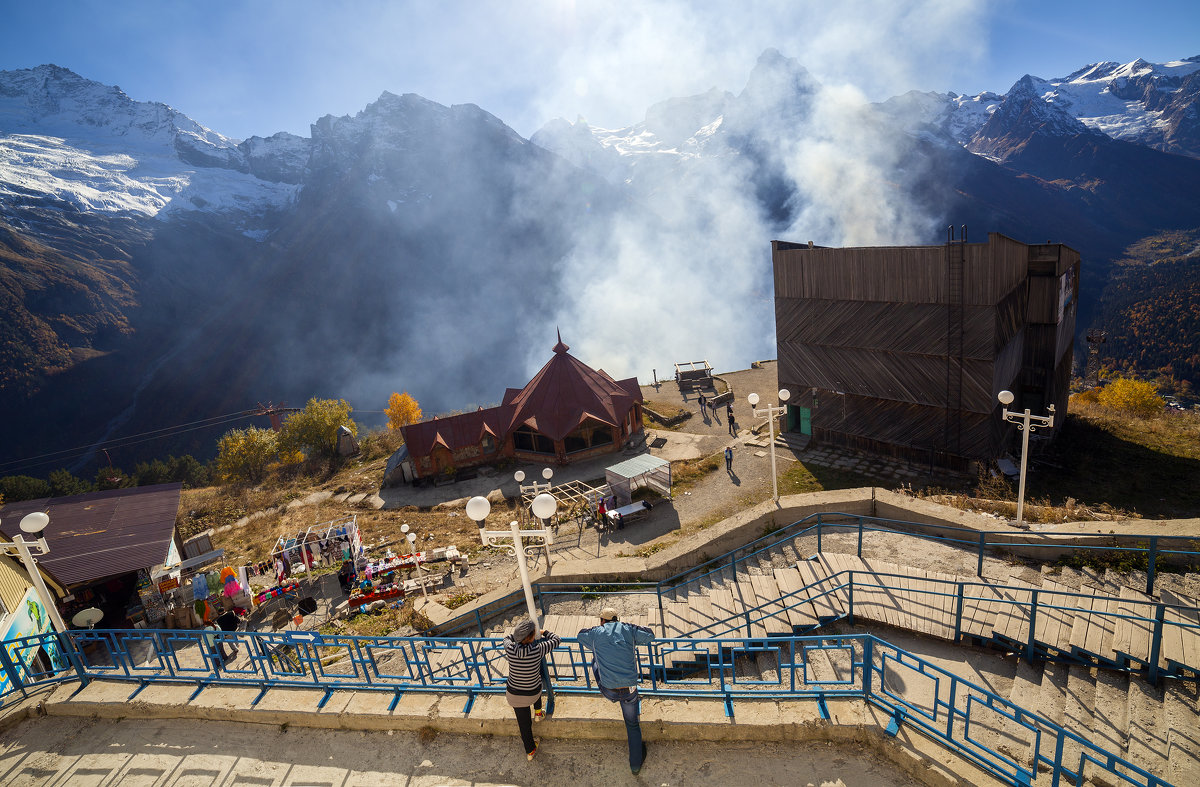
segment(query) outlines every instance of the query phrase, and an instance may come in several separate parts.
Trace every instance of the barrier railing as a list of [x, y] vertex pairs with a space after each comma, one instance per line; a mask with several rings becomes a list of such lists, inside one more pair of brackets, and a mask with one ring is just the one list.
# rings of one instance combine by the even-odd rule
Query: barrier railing
[[[831, 534], [850, 531], [856, 536], [856, 553], [861, 557], [865, 541], [875, 532], [897, 534], [971, 550], [976, 554], [977, 574], [982, 575], [984, 555], [999, 550], [1047, 551], [1079, 551], [1084, 553], [1132, 555], [1146, 568], [1147, 592], [1151, 591], [1163, 559], [1192, 565], [1200, 561], [1200, 549], [1165, 548], [1170, 541], [1195, 548], [1199, 539], [1142, 534], [1109, 535], [1071, 534], [1072, 543], [1064, 543], [1060, 537], [1045, 536], [1043, 544], [1035, 540], [1040, 536], [1023, 530], [981, 531], [951, 525], [916, 523], [834, 512], [814, 514], [777, 529], [738, 548], [671, 577], [654, 583], [622, 583], [591, 590], [595, 595], [642, 593], [654, 595], [661, 620], [669, 594], [677, 596], [727, 570], [735, 575], [744, 565], [758, 565], [758, 559], [784, 544], [806, 536], [815, 536], [817, 553], [823, 551], [825, 538]], [[1156, 608], [1152, 602], [1130, 602], [1127, 606], [1146, 610], [1145, 616], [1127, 615], [1145, 623], [1150, 630], [1153, 656], [1120, 660], [1108, 665], [1120, 669], [1144, 668], [1153, 682], [1159, 679], [1163, 630], [1197, 628], [1183, 621], [1158, 620], [1172, 605]], [[556, 598], [580, 596], [581, 585], [539, 582], [533, 587], [537, 602], [544, 615]], [[492, 615], [477, 610], [439, 626], [438, 633], [458, 634], [470, 628], [481, 636], [487, 632], [485, 623]], [[519, 591], [492, 604], [492, 613], [499, 610], [516, 615], [522, 610], [522, 597]], [[738, 615], [748, 635], [754, 623], [783, 612], [767, 613], [757, 606]], [[1030, 660], [1040, 654], [1031, 640], [1024, 652]], [[715, 635], [714, 624], [697, 627], [695, 633]], [[1037, 594], [1029, 604], [1028, 614], [1036, 616], [1039, 606]], [[1169, 672], [1176, 673], [1186, 665], [1167, 665]], [[959, 608], [971, 598], [960, 593]], [[1091, 612], [1091, 614], [1121, 617], [1113, 613]]]
[[[814, 702], [821, 718], [831, 719], [827, 703], [836, 699], [864, 701], [886, 713], [888, 733], [895, 735], [903, 726], [919, 731], [1007, 784], [1058, 783], [1064, 777], [1075, 784], [1104, 775], [1121, 784], [1158, 787], [1169, 783], [1048, 719], [871, 634], [757, 639], [660, 639], [638, 649], [645, 696], [709, 698], [722, 701], [727, 715], [734, 715], [736, 702], [755, 699]], [[46, 683], [99, 680], [123, 681], [135, 686], [130, 699], [148, 686], [162, 683], [195, 685], [193, 698], [210, 686], [251, 686], [260, 689], [252, 707], [272, 688], [305, 688], [324, 692], [319, 708], [338, 690], [391, 692], [393, 710], [402, 693], [417, 691], [464, 695], [466, 713], [479, 695], [504, 693], [506, 670], [502, 640], [494, 638], [402, 638], [326, 635], [314, 632], [282, 633], [132, 630], [128, 631], [82, 631], [23, 638], [20, 648], [70, 649], [74, 669], [47, 676], [0, 652], [0, 662], [12, 684], [0, 700]], [[596, 695], [590, 653], [575, 640], [566, 638], [548, 660], [556, 694]], [[739, 661], [750, 658], [768, 667], [750, 677]], [[240, 655], [229, 665], [222, 664], [221, 650], [237, 647]]]

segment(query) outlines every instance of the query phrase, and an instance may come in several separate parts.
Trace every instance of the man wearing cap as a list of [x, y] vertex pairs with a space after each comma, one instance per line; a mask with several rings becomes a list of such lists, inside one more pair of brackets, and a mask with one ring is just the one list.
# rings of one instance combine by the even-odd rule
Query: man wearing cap
[[639, 773], [646, 757], [647, 747], [642, 738], [639, 720], [640, 709], [637, 685], [640, 675], [636, 650], [637, 646], [649, 644], [655, 637], [649, 628], [618, 621], [616, 609], [605, 607], [600, 614], [600, 625], [580, 630], [577, 641], [594, 652], [593, 665], [601, 694], [610, 701], [619, 702], [627, 730], [631, 771], [634, 775]]

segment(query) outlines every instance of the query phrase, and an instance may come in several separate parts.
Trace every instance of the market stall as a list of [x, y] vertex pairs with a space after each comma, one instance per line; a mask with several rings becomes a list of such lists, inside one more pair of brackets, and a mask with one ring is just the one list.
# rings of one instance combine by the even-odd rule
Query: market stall
[[619, 508], [633, 503], [632, 494], [636, 489], [644, 487], [650, 488], [666, 499], [671, 499], [671, 486], [672, 480], [670, 462], [659, 457], [648, 454], [641, 454], [605, 469], [606, 481], [612, 497], [613, 505], [609, 508]]

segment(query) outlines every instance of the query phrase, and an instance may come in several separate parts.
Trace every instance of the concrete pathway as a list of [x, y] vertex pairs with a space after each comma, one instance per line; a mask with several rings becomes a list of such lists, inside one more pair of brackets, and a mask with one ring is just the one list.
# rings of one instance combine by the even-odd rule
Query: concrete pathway
[[625, 742], [604, 740], [545, 740], [534, 762], [527, 762], [517, 738], [392, 731], [325, 730], [218, 721], [197, 722], [180, 719], [104, 719], [45, 717], [29, 721], [0, 735], [0, 782], [15, 787], [30, 785], [174, 785], [408, 785], [412, 787], [570, 784], [609, 787], [618, 784], [705, 785], [754, 784], [895, 787], [913, 783], [910, 777], [882, 758], [847, 745], [822, 742], [798, 744], [745, 742], [709, 743], [651, 742], [647, 762], [639, 778], [629, 774]]

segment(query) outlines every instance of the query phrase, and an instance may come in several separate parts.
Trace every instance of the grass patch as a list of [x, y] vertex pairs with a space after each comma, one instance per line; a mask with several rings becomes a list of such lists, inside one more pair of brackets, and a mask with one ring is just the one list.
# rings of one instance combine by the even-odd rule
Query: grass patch
[[456, 609], [474, 600], [480, 596], [476, 593], [465, 592], [454, 596], [443, 602], [444, 606], [451, 610]]
[[1046, 457], [1033, 457], [1034, 469], [1027, 477], [1026, 499], [1043, 499], [1055, 506], [1064, 506], [1069, 499], [1080, 501], [1089, 509], [1134, 511], [1151, 518], [1183, 518], [1195, 516], [1200, 509], [1200, 415], [1188, 413], [1168, 413], [1145, 419], [1113, 414], [1095, 406], [1085, 405], [1076, 413], [1074, 402], [1060, 434]]
[[678, 494], [688, 490], [710, 474], [723, 466], [723, 458], [720, 453], [706, 458], [676, 461], [672, 463], [672, 494]]
[[683, 415], [691, 415], [693, 411], [678, 404], [664, 401], [645, 401], [643, 406], [649, 409], [669, 420], [676, 418]]
[[891, 481], [886, 481], [854, 472], [840, 469], [814, 465], [808, 466], [798, 460], [779, 475], [778, 484], [780, 495], [789, 495], [837, 489], [847, 489], [874, 486], [890, 486]]

